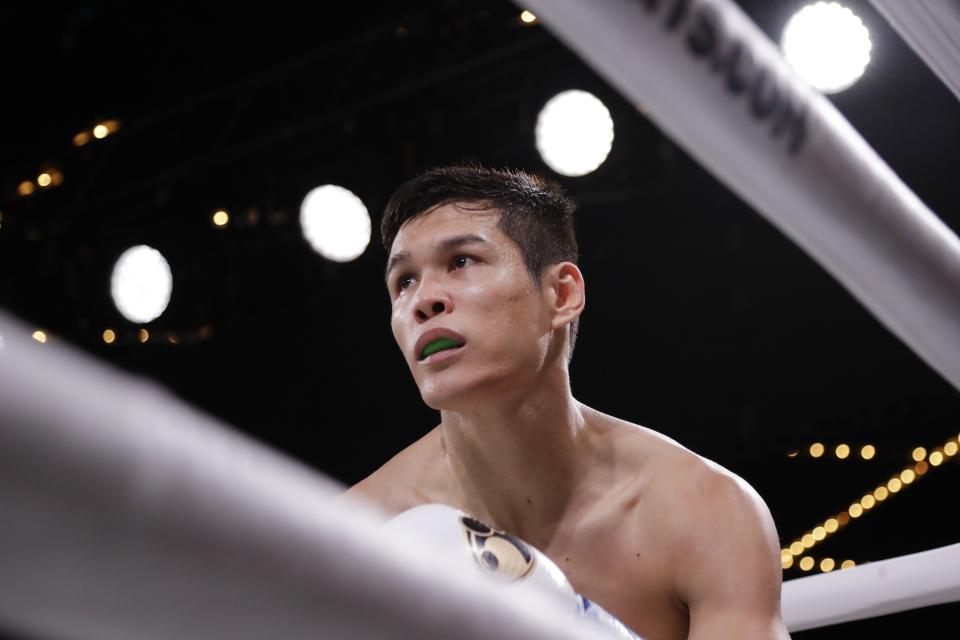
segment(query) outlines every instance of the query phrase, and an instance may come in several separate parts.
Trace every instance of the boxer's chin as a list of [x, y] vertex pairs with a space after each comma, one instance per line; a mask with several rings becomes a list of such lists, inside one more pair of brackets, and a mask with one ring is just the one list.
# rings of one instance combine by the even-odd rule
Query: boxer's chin
[[417, 381], [423, 402], [433, 409], [440, 411], [464, 411], [475, 405], [489, 402], [491, 381], [475, 372], [461, 371], [456, 372], [451, 370], [435, 375], [425, 376]]

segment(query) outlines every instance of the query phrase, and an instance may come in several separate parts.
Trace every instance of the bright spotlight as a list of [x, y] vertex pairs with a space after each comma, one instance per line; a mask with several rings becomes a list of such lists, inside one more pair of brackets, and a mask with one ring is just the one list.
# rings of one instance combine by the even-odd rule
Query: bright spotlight
[[361, 200], [347, 189], [334, 185], [323, 185], [310, 191], [303, 200], [300, 211], [300, 221], [303, 234], [313, 249], [329, 260], [344, 262], [353, 260], [360, 256], [369, 244], [371, 233], [371, 222], [367, 209]]
[[569, 90], [556, 95], [547, 102], [538, 115], [535, 133], [536, 147], [544, 161], [554, 171], [565, 176], [583, 176], [597, 169], [604, 161], [610, 152], [614, 136], [613, 122], [608, 110], [600, 100], [588, 92], [577, 90]]
[[158, 251], [145, 245], [139, 245], [126, 250], [115, 263], [111, 279], [111, 293], [115, 306], [124, 317], [132, 322], [147, 323], [159, 317], [165, 310], [169, 302], [172, 289], [172, 276], [168, 263]]
[[849, 9], [837, 3], [818, 2], [804, 7], [792, 16], [785, 26], [781, 41], [781, 47], [788, 62], [799, 75], [816, 89], [824, 93], [836, 93], [848, 88], [862, 76], [869, 61], [872, 46], [869, 33], [860, 18]]

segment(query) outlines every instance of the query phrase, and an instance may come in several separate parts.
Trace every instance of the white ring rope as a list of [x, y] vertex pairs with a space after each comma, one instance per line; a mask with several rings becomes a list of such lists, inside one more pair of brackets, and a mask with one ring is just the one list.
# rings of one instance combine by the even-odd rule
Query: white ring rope
[[604, 636], [544, 594], [508, 592], [478, 574], [448, 571], [456, 562], [451, 550], [424, 545], [418, 537], [395, 530], [385, 536], [379, 520], [360, 506], [329, 499], [340, 487], [296, 463], [230, 431], [148, 383], [132, 379], [55, 344], [37, 345], [24, 328], [0, 314], [0, 595], [0, 628], [33, 637], [61, 639], [261, 639], [470, 638], [598, 639]]
[[730, 0], [522, 0], [522, 4], [629, 99], [643, 106], [650, 118], [714, 174], [810, 254], [882, 322], [955, 387], [960, 385], [960, 240], [896, 176], [828, 100], [797, 79], [772, 42]]
[[794, 579], [784, 583], [782, 591], [782, 612], [789, 631], [793, 632], [951, 602], [960, 601], [960, 543], [949, 546], [886, 560], [865, 564], [849, 569]]
[[869, 0], [878, 11], [952, 92], [960, 100], [960, 4], [953, 0], [928, 0], [916, 1], [892, 0]]

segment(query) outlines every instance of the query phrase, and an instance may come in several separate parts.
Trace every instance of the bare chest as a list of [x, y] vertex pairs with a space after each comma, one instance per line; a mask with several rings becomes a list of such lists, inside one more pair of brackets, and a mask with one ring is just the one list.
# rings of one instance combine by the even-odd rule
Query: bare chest
[[647, 640], [687, 638], [689, 619], [685, 608], [673, 595], [669, 579], [669, 570], [645, 542], [642, 527], [623, 528], [619, 522], [601, 519], [590, 523], [584, 523], [558, 536], [558, 544], [544, 551], [564, 572], [576, 591], [605, 609]]

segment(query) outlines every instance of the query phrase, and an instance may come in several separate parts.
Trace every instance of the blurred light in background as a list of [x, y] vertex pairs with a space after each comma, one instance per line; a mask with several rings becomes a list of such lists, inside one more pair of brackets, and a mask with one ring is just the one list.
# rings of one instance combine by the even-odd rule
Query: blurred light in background
[[872, 47], [869, 33], [862, 20], [849, 9], [837, 3], [818, 2], [804, 7], [792, 16], [785, 26], [781, 41], [781, 45], [785, 58], [799, 76], [816, 89], [824, 93], [836, 93], [850, 87], [862, 76], [869, 61]]
[[323, 185], [310, 191], [303, 200], [300, 211], [300, 221], [303, 234], [313, 249], [329, 260], [344, 262], [354, 260], [364, 252], [369, 243], [371, 234], [371, 221], [366, 207], [360, 199], [347, 189], [334, 185]]
[[811, 457], [818, 458], [823, 455], [825, 449], [823, 444], [819, 443], [814, 443], [810, 446], [809, 451]]
[[36, 341], [42, 344], [47, 341], [47, 336], [45, 332], [41, 330], [37, 330], [32, 333], [32, 338]]
[[115, 263], [111, 278], [111, 294], [116, 308], [126, 319], [136, 323], [147, 323], [159, 317], [167, 307], [172, 293], [172, 275], [168, 264], [160, 252], [146, 245], [138, 245], [125, 251]]
[[33, 182], [28, 180], [25, 180], [18, 185], [17, 191], [18, 195], [25, 197], [30, 195], [34, 192], [35, 188]]
[[912, 451], [912, 456], [913, 460], [918, 462], [922, 460], [926, 457], [926, 451], [924, 447], [917, 447]]
[[107, 344], [111, 344], [115, 341], [116, 337], [115, 332], [111, 329], [107, 329], [103, 331], [102, 337], [103, 341]]
[[523, 23], [528, 24], [532, 24], [536, 23], [537, 19], [536, 15], [531, 12], [527, 10], [523, 10], [520, 15], [520, 19]]
[[142, 343], [146, 343], [150, 337], [148, 330], [141, 328], [138, 333], [138, 341]]
[[591, 94], [581, 90], [569, 90], [556, 95], [548, 101], [540, 112], [536, 123], [535, 136], [536, 147], [544, 162], [558, 174], [574, 177], [586, 175], [597, 169], [607, 157], [611, 149], [614, 136], [613, 122], [608, 110], [601, 101]]
[[871, 445], [865, 445], [861, 450], [861, 457], [865, 460], [870, 460], [874, 457], [876, 452], [875, 448]]
[[217, 210], [212, 217], [213, 224], [218, 227], [222, 227], [226, 226], [229, 221], [229, 214], [224, 210]]
[[845, 444], [839, 444], [835, 450], [835, 454], [838, 459], [845, 459], [849, 456], [850, 450], [849, 446]]

